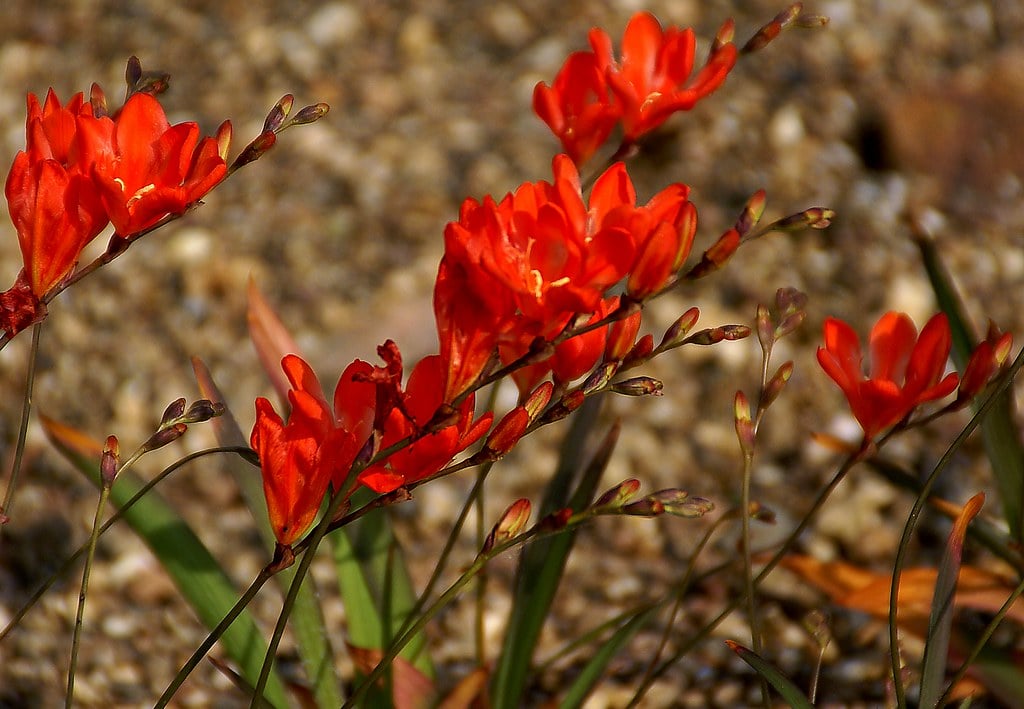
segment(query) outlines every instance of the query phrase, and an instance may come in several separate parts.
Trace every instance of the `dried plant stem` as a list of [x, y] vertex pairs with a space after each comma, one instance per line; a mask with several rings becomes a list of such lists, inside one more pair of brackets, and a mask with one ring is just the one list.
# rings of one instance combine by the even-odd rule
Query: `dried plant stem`
[[[26, 382], [19, 433], [10, 477], [2, 505], [0, 505], [0, 515], [10, 516], [13, 504], [14, 494], [23, 459], [29, 421], [31, 415], [34, 381], [42, 326], [42, 322], [34, 324], [33, 328]], [[3, 525], [0, 525], [0, 542], [2, 542], [2, 535]]]
[[931, 490], [940, 475], [945, 469], [955, 453], [982, 422], [987, 414], [995, 405], [1000, 394], [1008, 388], [1016, 375], [1024, 365], [1024, 350], [1020, 351], [1012, 365], [1002, 377], [998, 385], [991, 388], [982, 404], [968, 423], [949, 446], [922, 486], [906, 522], [895, 559], [889, 597], [889, 616], [890, 668], [894, 686], [894, 698], [897, 706], [901, 709], [907, 706], [906, 699], [906, 691], [902, 681], [897, 620], [899, 580], [909, 549], [911, 537], [930, 495]]
[[84, 614], [92, 563], [95, 553], [100, 531], [102, 515], [111, 491], [111, 481], [103, 480], [87, 550], [79, 596], [75, 623], [73, 632], [65, 702], [65, 707], [69, 709], [73, 704], [74, 687]]

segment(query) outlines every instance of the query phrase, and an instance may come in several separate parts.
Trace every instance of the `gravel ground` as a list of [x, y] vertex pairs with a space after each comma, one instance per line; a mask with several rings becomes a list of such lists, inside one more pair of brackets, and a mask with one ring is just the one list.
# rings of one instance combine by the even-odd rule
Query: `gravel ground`
[[[9, 157], [24, 144], [24, 93], [53, 87], [65, 98], [97, 81], [116, 97], [128, 55], [173, 74], [164, 102], [172, 121], [197, 120], [208, 134], [229, 116], [240, 144], [258, 132], [266, 111], [283, 93], [332, 104], [326, 121], [286, 133], [271, 155], [235, 176], [187, 218], [133, 246], [123, 258], [58, 298], [44, 333], [35, 397], [36, 409], [100, 437], [116, 432], [125, 448], [145, 438], [169, 400], [197, 396], [188, 357], [205, 359], [244, 428], [252, 422], [252, 399], [269, 388], [246, 341], [245, 287], [254, 277], [325, 381], [386, 338], [396, 338], [409, 362], [435, 348], [429, 296], [445, 225], [466, 195], [502, 194], [523, 181], [546, 178], [556, 143], [528, 109], [533, 85], [551, 80], [568, 51], [585, 46], [586, 30], [600, 24], [617, 40], [632, 11], [649, 7], [666, 23], [693, 25], [705, 43], [725, 17], [735, 17], [741, 40], [781, 9], [780, 1], [522, 2], [415, 1], [158, 3], [8, 0], [0, 5], [0, 142]], [[826, 30], [788, 33], [767, 50], [742, 61], [722, 90], [659, 135], [659, 151], [630, 166], [642, 197], [677, 179], [692, 185], [701, 220], [698, 249], [729, 225], [749, 193], [768, 189], [768, 219], [823, 204], [841, 215], [828, 231], [765, 239], [744, 248], [725, 272], [651, 306], [651, 327], [662, 330], [691, 303], [701, 307], [704, 323], [750, 322], [757, 302], [769, 302], [779, 286], [796, 286], [810, 296], [808, 323], [778, 354], [795, 361], [797, 375], [762, 430], [754, 494], [777, 512], [779, 534], [790, 528], [830, 470], [831, 457], [809, 443], [810, 431], [850, 432], [855, 426], [813, 360], [822, 319], [835, 314], [864, 330], [886, 309], [906, 310], [921, 324], [935, 308], [906, 226], [908, 213], [926, 218], [975, 318], [1024, 333], [1024, 199], [1024, 49], [1024, 6], [1015, 0], [863, 2], [836, 0], [806, 5], [833, 20]], [[625, 428], [607, 483], [636, 475], [648, 489], [677, 485], [728, 506], [738, 493], [738, 458], [729, 414], [736, 386], [754, 390], [760, 355], [753, 340], [663, 357], [648, 372], [665, 380], [665, 398], [614, 402]], [[81, 706], [147, 706], [205, 634], [146, 548], [124, 528], [103, 540], [91, 592], [77, 693]], [[547, 648], [660, 591], [676, 574], [709, 521], [603, 521], [582, 535], [558, 612], [544, 638]], [[34, 424], [14, 513], [0, 550], [0, 626], [62, 558], [86, 538], [96, 493], [58, 458]], [[72, 579], [55, 588], [0, 648], [0, 707], [47, 707], [60, 703], [78, 585]], [[815, 554], [885, 569], [910, 502], [864, 470], [846, 482], [806, 543]], [[241, 585], [266, 562], [229, 476], [214, 466], [182, 473], [165, 490]], [[712, 641], [650, 692], [646, 706], [740, 706], [755, 685], [719, 641]], [[833, 706], [878, 703], [884, 659], [876, 638], [839, 612], [835, 631], [847, 640], [827, 657], [825, 700]], [[396, 514], [418, 578], [425, 578], [467, 484], [458, 479], [429, 487]], [[806, 610], [828, 605], [808, 589], [780, 577], [766, 603], [780, 663], [802, 679], [809, 661], [799, 621]], [[493, 516], [518, 495], [537, 500], [553, 459], [555, 432], [546, 432], [503, 463], [488, 494]], [[29, 339], [27, 334], [0, 353], [0, 459], [8, 472], [17, 431]], [[467, 601], [452, 608], [433, 631], [444, 684], [456, 681], [472, 656]], [[591, 707], [619, 706], [628, 699], [658, 638], [644, 635], [617, 663]], [[217, 672], [206, 664], [179, 694], [181, 706], [241, 706], [241, 698]], [[892, 451], [914, 469], [932, 461], [964, 421], [944, 421]], [[974, 447], [959, 462], [945, 492], [956, 500], [991, 482]], [[489, 623], [494, 656], [507, 603], [512, 560], [501, 560], [492, 576]], [[683, 625], [698, 625], [736, 588], [719, 581], [699, 587], [688, 604]], [[21, 261], [13, 228], [0, 222], [0, 273], [13, 282]], [[198, 426], [175, 452], [144, 462], [146, 472], [211, 440]], [[340, 646], [342, 610], [328, 583], [321, 586]], [[280, 599], [266, 592], [255, 605], [260, 618], [272, 624]], [[557, 671], [537, 685], [536, 704], [565, 681]], [[717, 634], [743, 638], [744, 626], [737, 618]], [[706, 560], [735, 552], [728, 538]]]

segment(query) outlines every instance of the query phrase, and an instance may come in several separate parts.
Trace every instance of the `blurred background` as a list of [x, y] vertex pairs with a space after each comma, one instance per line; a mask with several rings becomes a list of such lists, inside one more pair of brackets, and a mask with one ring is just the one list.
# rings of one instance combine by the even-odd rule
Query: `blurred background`
[[[251, 277], [286, 323], [328, 389], [353, 357], [374, 360], [376, 343], [395, 338], [409, 364], [436, 349], [430, 297], [445, 228], [466, 196], [501, 195], [527, 180], [548, 179], [557, 142], [530, 110], [533, 85], [552, 80], [568, 52], [585, 48], [588, 28], [601, 25], [617, 43], [632, 12], [649, 8], [664, 23], [696, 28], [699, 62], [722, 20], [733, 16], [741, 43], [783, 8], [783, 1], [453, 2], [135, 2], [6, 0], [0, 7], [0, 146], [7, 161], [24, 145], [25, 94], [53, 87], [63, 101], [97, 81], [118, 104], [127, 57], [172, 74], [170, 90], [161, 98], [172, 123], [194, 119], [210, 135], [224, 118], [233, 120], [237, 150], [258, 133], [267, 110], [286, 92], [301, 106], [323, 100], [333, 107], [325, 121], [286, 132], [272, 152], [232, 177], [185, 218], [135, 244], [122, 258], [57, 298], [44, 328], [34, 400], [36, 409], [101, 439], [112, 432], [128, 450], [149, 436], [167, 402], [197, 395], [189, 357], [205, 360], [245, 431], [252, 424], [252, 400], [271, 389], [247, 340], [246, 286]], [[758, 530], [762, 542], [787, 532], [835, 464], [832, 455], [808, 442], [812, 430], [852, 436], [857, 430], [839, 394], [813, 361], [822, 322], [830, 314], [848, 320], [863, 334], [886, 309], [905, 310], [921, 325], [936, 309], [907, 225], [912, 216], [928, 224], [979, 328], [989, 319], [1024, 338], [1024, 121], [1024, 5], [1014, 1], [805, 2], [807, 11], [832, 18], [825, 29], [788, 31], [765, 50], [742, 59], [722, 89], [691, 112], [673, 117], [629, 167], [643, 201], [674, 180], [690, 184], [700, 217], [695, 253], [710, 245], [759, 187], [768, 190], [767, 220], [819, 205], [839, 214], [825, 232], [771, 236], [744, 247], [725, 271], [652, 303], [644, 323], [657, 336], [690, 305], [701, 307], [703, 326], [752, 322], [757, 302], [771, 303], [777, 287], [794, 286], [809, 295], [807, 323], [775, 355], [797, 363], [793, 381], [762, 427], [753, 494], [777, 512], [778, 528]], [[663, 399], [614, 401], [607, 412], [624, 418], [624, 431], [606, 482], [637, 476], [647, 489], [680, 486], [728, 508], [739, 496], [739, 459], [730, 416], [735, 389], [756, 392], [761, 355], [753, 339], [663, 356], [645, 372], [665, 381]], [[78, 692], [83, 706], [150, 705], [205, 633], [143, 545], [124, 527], [105, 536], [93, 578]], [[707, 521], [614, 520], [585, 531], [548, 638], [551, 646], [654, 594], [678, 574]], [[86, 538], [95, 506], [95, 490], [57, 456], [34, 423], [13, 515], [0, 550], [0, 626], [59, 562]], [[78, 582], [72, 577], [54, 589], [0, 648], [0, 706], [51, 706], [61, 697]], [[842, 485], [805, 545], [818, 556], [886, 566], [911, 503], [864, 469]], [[243, 586], [266, 561], [232, 481], [215, 463], [203, 463], [165, 483], [165, 491]], [[734, 706], [746, 689], [720, 641], [713, 641], [650, 694], [650, 706]], [[394, 514], [423, 579], [469, 484], [458, 478], [427, 487]], [[537, 499], [552, 468], [559, 428], [537, 436], [495, 470], [488, 498], [494, 516], [518, 495]], [[0, 458], [5, 488], [18, 429], [30, 335], [26, 332], [0, 354]], [[469, 601], [452, 608], [434, 627], [442, 683], [452, 683], [470, 668]], [[864, 683], [885, 659], [867, 641], [834, 657], [835, 701], [874, 701]], [[894, 446], [893, 456], [914, 471], [934, 461], [966, 420], [953, 417]], [[625, 655], [594, 706], [617, 706], [635, 684], [657, 636], [652, 634]], [[825, 602], [781, 577], [768, 591], [773, 621], [792, 632], [803, 611]], [[240, 696], [207, 664], [180, 694], [183, 706], [237, 706]], [[943, 492], [958, 500], [991, 484], [977, 445], [961, 454]], [[506, 611], [512, 558], [496, 566], [490, 591], [493, 657]], [[145, 459], [139, 470], [150, 476], [186, 451], [211, 445], [210, 433], [197, 425], [175, 450]], [[0, 220], [0, 279], [12, 284], [22, 264], [14, 228]], [[699, 588], [690, 612], [711, 612], [731, 588], [722, 582]], [[344, 611], [331, 588], [328, 567], [323, 592], [341, 644]], [[271, 624], [281, 601], [268, 588], [256, 608]], [[800, 642], [784, 640], [783, 660], [800, 665]], [[727, 538], [706, 560], [736, 551]], [[722, 635], [743, 636], [741, 621]]]

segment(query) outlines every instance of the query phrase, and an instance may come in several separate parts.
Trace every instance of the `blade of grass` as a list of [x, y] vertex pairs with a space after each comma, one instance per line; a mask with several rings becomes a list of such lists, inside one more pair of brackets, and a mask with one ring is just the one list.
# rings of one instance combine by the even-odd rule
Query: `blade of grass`
[[[159, 560], [183, 596], [207, 628], [214, 628], [234, 604], [240, 593], [213, 556], [193, 531], [157, 492], [151, 490], [146, 497], [140, 500], [124, 514], [124, 519], [147, 545]], [[247, 681], [255, 682], [260, 672], [266, 645], [251, 615], [244, 611], [223, 635], [221, 642], [226, 653], [237, 664]], [[101, 485], [96, 462], [102, 452], [102, 443], [95, 441], [76, 429], [64, 426], [50, 419], [42, 418], [43, 427], [60, 452], [81, 472], [97, 486]], [[129, 500], [144, 484], [140, 477], [129, 470], [119, 475], [111, 490], [110, 500], [119, 507]], [[265, 698], [275, 706], [287, 707], [287, 694], [279, 676], [274, 675], [267, 687]]]
[[[340, 589], [346, 611], [350, 644], [363, 648], [387, 648], [404, 624], [417, 599], [400, 547], [392, 532], [387, 510], [377, 509], [331, 536]], [[434, 678], [433, 666], [426, 652], [426, 636], [421, 633], [405, 647], [400, 655], [428, 677]], [[351, 500], [353, 507], [358, 508], [369, 502], [373, 495], [367, 488], [353, 494]]]
[[[290, 619], [302, 664], [318, 707], [336, 707], [343, 703], [342, 685], [334, 666], [332, 648], [312, 578], [301, 587]], [[244, 464], [240, 458], [233, 457], [225, 463], [241, 492], [244, 499], [252, 514], [265, 547], [269, 551], [274, 548], [275, 538], [269, 523], [260, 475], [253, 466]], [[229, 408], [225, 405], [224, 414], [210, 421], [219, 444], [225, 446], [247, 446], [248, 442]], [[192, 363], [201, 394], [212, 401], [225, 402], [224, 398], [205, 364], [198, 358], [193, 358]], [[276, 583], [285, 593], [294, 576], [294, 568], [288, 568], [275, 575]]]
[[772, 664], [750, 650], [730, 640], [725, 640], [726, 644], [745, 662], [749, 665], [778, 692], [792, 709], [813, 709], [811, 702], [799, 688]]
[[[526, 684], [537, 641], [562, 577], [566, 560], [575, 540], [575, 533], [568, 531], [547, 539], [539, 540], [524, 548], [519, 561], [512, 609], [491, 690], [493, 709], [512, 709], [519, 706]], [[618, 425], [610, 431], [601, 450], [585, 469], [582, 464], [586, 442], [598, 419], [600, 399], [591, 398], [577, 412], [562, 447], [557, 471], [548, 486], [541, 509], [541, 518], [566, 506], [578, 511], [591, 502], [618, 434]], [[573, 482], [578, 478], [576, 492], [570, 497]]]
[[[999, 491], [1004, 516], [1008, 524], [1011, 538], [1019, 544], [1024, 544], [1024, 476], [1020, 475], [1024, 467], [1024, 444], [1015, 424], [1015, 409], [1011, 390], [1007, 389], [1000, 396], [981, 425], [984, 444]], [[915, 239], [921, 253], [923, 263], [940, 307], [947, 316], [953, 335], [953, 357], [961, 373], [976, 343], [958, 293], [933, 242], [924, 234], [918, 234]]]

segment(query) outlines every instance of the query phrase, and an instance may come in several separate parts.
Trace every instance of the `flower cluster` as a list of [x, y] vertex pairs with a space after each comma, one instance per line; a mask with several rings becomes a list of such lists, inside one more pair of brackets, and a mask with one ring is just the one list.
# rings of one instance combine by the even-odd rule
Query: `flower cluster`
[[560, 140], [564, 150], [577, 165], [584, 163], [607, 139], [617, 124], [621, 123], [624, 148], [632, 145], [642, 136], [657, 128], [673, 113], [689, 109], [720, 86], [736, 62], [737, 50], [732, 42], [733, 24], [729, 20], [720, 30], [703, 68], [692, 77], [696, 44], [693, 30], [673, 27], [663, 30], [657, 19], [648, 12], [638, 12], [628, 23], [623, 35], [620, 60], [613, 56], [612, 41], [606, 32], [598, 28], [591, 29], [589, 40], [592, 50], [576, 52], [569, 56], [551, 86], [541, 83], [536, 86], [533, 99], [534, 111]]
[[[688, 199], [689, 189], [680, 183], [668, 186], [644, 205], [636, 205], [636, 192], [623, 164], [616, 163], [597, 179], [587, 200], [583, 197], [578, 171], [569, 156], [559, 155], [553, 161], [553, 182], [525, 183], [497, 203], [490, 195], [481, 202], [471, 198], [463, 203], [459, 220], [446, 225], [445, 250], [435, 286], [434, 307], [446, 376], [445, 401], [452, 401], [476, 381], [497, 351], [506, 364], [529, 352], [535, 341], [551, 342], [580, 316], [609, 316], [621, 303], [606, 299], [607, 290], [625, 279], [627, 298], [637, 303], [666, 287], [689, 254], [696, 228], [696, 210]], [[534, 369], [519, 380], [524, 391], [553, 369], [564, 380], [584, 374], [600, 356], [605, 344], [601, 337], [582, 334], [554, 352], [545, 369]]]
[[200, 199], [227, 174], [226, 156], [231, 134], [230, 122], [223, 123], [215, 138], [200, 138], [197, 124], [190, 122], [170, 126], [159, 101], [147, 92], [134, 92], [120, 110], [108, 116], [102, 92], [94, 85], [90, 102], [80, 93], [63, 105], [51, 89], [41, 103], [35, 95], [29, 95], [25, 150], [18, 152], [6, 181], [5, 192], [23, 256], [24, 268], [14, 287], [0, 296], [0, 326], [10, 337], [45, 315], [46, 295], [72, 273], [85, 246], [112, 222], [116, 235], [123, 239], [148, 229], [166, 216], [181, 213]]
[[406, 386], [402, 387], [403, 370], [400, 352], [390, 340], [377, 350], [385, 364], [379, 368], [357, 359], [344, 370], [335, 389], [332, 408], [310, 366], [296, 355], [286, 355], [281, 364], [291, 386], [288, 395], [290, 411], [285, 422], [265, 397], [256, 400], [256, 421], [249, 441], [260, 458], [270, 523], [279, 543], [288, 546], [298, 539], [311, 525], [330, 486], [336, 492], [342, 489], [359, 453], [370, 456], [405, 441], [413, 442], [361, 471], [357, 481], [378, 493], [385, 493], [435, 474], [455, 456], [481, 438], [491, 425], [491, 413], [474, 419], [474, 402], [471, 396], [438, 425], [433, 421], [442, 404], [442, 382], [439, 357], [433, 356], [422, 359], [413, 369]]

